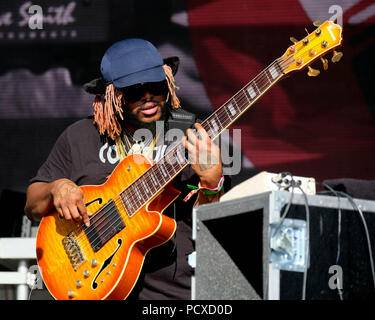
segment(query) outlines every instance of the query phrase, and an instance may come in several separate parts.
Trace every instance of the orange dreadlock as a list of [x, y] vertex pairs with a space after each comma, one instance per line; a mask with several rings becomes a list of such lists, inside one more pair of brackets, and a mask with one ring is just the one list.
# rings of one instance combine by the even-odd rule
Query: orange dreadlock
[[123, 112], [121, 105], [122, 105], [122, 94], [121, 90], [117, 89], [113, 84], [106, 85], [106, 90], [104, 98], [104, 108], [103, 106], [102, 99], [100, 95], [96, 95], [93, 105], [94, 109], [94, 123], [96, 123], [98, 127], [99, 133], [102, 135], [107, 133], [110, 138], [114, 140], [122, 132], [121, 126], [116, 115], [119, 115], [122, 120], [123, 118], [122, 114]]
[[164, 72], [165, 70], [167, 85], [168, 83], [169, 93], [167, 98], [167, 102], [170, 94], [171, 97], [171, 105], [174, 110], [175, 110], [181, 107], [180, 102], [176, 94], [175, 90], [180, 88], [175, 85], [175, 84], [173, 75], [171, 67], [170, 68], [167, 64], [163, 65]]

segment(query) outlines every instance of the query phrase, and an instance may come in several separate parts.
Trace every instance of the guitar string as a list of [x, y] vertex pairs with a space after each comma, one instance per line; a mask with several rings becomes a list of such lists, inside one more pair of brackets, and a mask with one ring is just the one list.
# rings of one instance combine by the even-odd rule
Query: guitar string
[[[105, 221], [104, 221], [104, 225], [103, 227], [103, 223], [99, 222], [99, 224], [102, 224], [102, 227], [98, 229], [99, 225], [95, 225], [95, 228], [92, 229], [94, 233], [100, 234], [99, 233], [104, 235], [106, 231], [108, 231], [109, 228], [114, 225], [113, 221], [109, 218], [108, 217], [110, 215], [114, 216], [113, 215], [117, 209], [115, 206], [120, 202], [116, 200], [114, 200], [107, 203], [110, 207], [109, 209], [111, 210], [106, 211], [105, 210], [107, 206], [102, 206], [104, 212], [98, 220], [107, 220]], [[270, 87], [273, 83], [268, 80], [270, 79], [269, 78], [266, 73], [268, 71], [270, 74], [269, 70], [271, 67], [277, 65], [277, 63], [283, 64], [287, 60], [291, 58], [289, 57], [284, 60], [285, 61], [280, 61], [276, 60], [268, 67], [263, 71], [255, 78], [251, 81], [244, 87], [247, 87], [253, 83], [259, 88], [261, 92], [260, 95], [269, 85]], [[247, 95], [242, 93], [243, 88], [228, 101], [233, 100], [234, 100], [236, 96], [242, 95], [243, 96], [239, 99], [238, 99], [237, 103], [242, 102], [244, 102], [243, 101], [245, 97], [247, 101], [251, 103], [248, 98]], [[90, 236], [90, 230], [86, 234], [89, 240], [93, 247], [95, 247], [94, 241], [96, 240], [96, 239], [92, 240]], [[222, 107], [217, 110], [218, 111], [220, 116], [220, 113], [228, 112], [223, 108], [227, 105], [225, 103]], [[260, 83], [256, 83], [257, 79], [258, 80], [263, 78], [265, 80]], [[130, 197], [134, 200], [136, 196], [133, 191], [133, 193]], [[206, 120], [202, 123], [202, 127], [206, 122], [207, 124], [210, 117]], [[269, 84], [266, 84], [266, 88], [263, 88], [264, 85], [266, 81], [270, 82]], [[122, 219], [120, 215], [115, 215], [118, 217], [115, 222], [117, 222], [118, 218]], [[139, 190], [137, 192], [143, 196], [145, 195]], [[101, 237], [97, 237], [97, 241], [98, 240], [101, 241]], [[220, 120], [219, 120], [221, 125], [224, 121]], [[98, 222], [93, 220], [93, 224], [97, 223]], [[218, 116], [216, 111], [214, 114]], [[103, 230], [106, 226], [106, 230], [103, 231]], [[231, 119], [229, 119], [229, 124], [231, 121]], [[96, 213], [93, 218], [97, 216]], [[117, 228], [119, 225], [121, 224], [117, 224]], [[88, 229], [91, 227], [85, 227]], [[175, 149], [180, 146], [177, 146]], [[122, 195], [123, 191], [122, 193], [119, 195]], [[223, 125], [226, 126], [227, 124]], [[107, 216], [106, 218], [105, 215], [107, 215]], [[99, 219], [102, 218], [104, 219]]]
[[[273, 77], [269, 70], [271, 67], [278, 63], [282, 65], [288, 60], [294, 56], [292, 56], [287, 58], [282, 61], [280, 60], [276, 60], [256, 77], [246, 85], [245, 84], [245, 88], [249, 86], [250, 84], [254, 83], [258, 88], [260, 92], [257, 96], [261, 94], [269, 87], [273, 84], [270, 80], [270, 79], [266, 72], [267, 72], [267, 70], [271, 77]], [[227, 107], [227, 103], [223, 104], [220, 108], [207, 119], [202, 123], [202, 127], [205, 123], [208, 123], [208, 121], [211, 117], [216, 116], [219, 121], [220, 125], [223, 127], [227, 126], [226, 122], [223, 126], [223, 122], [220, 116], [220, 114], [227, 113], [227, 116], [228, 116], [228, 111], [224, 108]], [[251, 102], [247, 96], [245, 92], [243, 95], [243, 89], [242, 89], [230, 99], [227, 101], [229, 101], [233, 100], [237, 105], [238, 103], [239, 102], [243, 103], [244, 97], [251, 105]], [[114, 207], [113, 204], [116, 206], [119, 202], [116, 203], [116, 199], [115, 201], [111, 201], [112, 207]], [[138, 189], [138, 194], [140, 194], [144, 197], [144, 194], [142, 194], [142, 189]], [[266, 87], [264, 90], [263, 86], [266, 81], [270, 82], [269, 83], [268, 86], [266, 83]], [[146, 203], [150, 197], [146, 194], [147, 200], [141, 199]], [[235, 98], [235, 97], [241, 95], [241, 97], [237, 102]], [[133, 192], [133, 195], [131, 195], [132, 199], [135, 199], [136, 196]], [[110, 210], [104, 213], [105, 214], [111, 214], [111, 208]], [[263, 79], [262, 83], [257, 82], [257, 81], [259, 77], [262, 81]], [[107, 231], [109, 227], [108, 226], [102, 234], [106, 231]], [[95, 229], [99, 234], [100, 229]], [[306, 52], [299, 56], [304, 56], [307, 52]], [[274, 78], [274, 84], [278, 79]], [[116, 215], [117, 217], [121, 219], [121, 214], [120, 216]], [[241, 110], [240, 113], [241, 114], [244, 110]], [[212, 131], [210, 127], [207, 131], [211, 130]], [[230, 119], [229, 123], [233, 120], [231, 119]], [[143, 206], [141, 202], [141, 206], [138, 209]], [[146, 173], [150, 170], [148, 170], [144, 173]], [[143, 182], [146, 179], [142, 179]], [[117, 207], [113, 209], [117, 210]], [[110, 224], [113, 224], [111, 220]], [[229, 118], [227, 117], [226, 116], [226, 120]], [[214, 132], [216, 131], [218, 130], [214, 130]], [[119, 195], [122, 195], [123, 191], [122, 193]], [[125, 209], [125, 213], [127, 213], [126, 211]], [[172, 168], [174, 169], [173, 165]], [[172, 175], [175, 174], [174, 172]], [[151, 181], [150, 179], [148, 182]], [[134, 184], [133, 182], [132, 185]]]
[[[269, 69], [273, 66], [277, 65], [277, 63], [283, 64], [287, 60], [291, 58], [289, 57], [282, 61], [276, 60], [256, 77], [246, 85], [244, 86], [247, 87], [253, 83], [257, 86], [260, 92], [257, 96], [262, 93], [265, 89], [273, 84], [270, 80], [269, 77], [266, 72], [269, 72], [272, 78], [272, 76], [270, 72]], [[96, 220], [107, 220], [105, 221], [104, 221], [104, 225], [103, 227], [103, 223], [99, 222], [99, 224], [102, 224], [102, 227], [98, 229], [96, 224], [94, 229], [93, 227], [93, 231], [98, 234], [100, 234], [99, 233], [104, 235], [106, 231], [108, 231], [109, 228], [114, 225], [113, 220], [112, 222], [113, 214], [118, 209], [115, 207], [119, 202], [116, 200], [108, 202], [108, 203], [110, 207], [108, 211], [104, 212], [104, 214]], [[237, 103], [238, 104], [239, 102], [243, 102], [244, 98], [250, 103], [249, 99], [246, 94], [242, 94], [243, 88], [228, 101], [233, 100]], [[226, 105], [225, 103], [221, 108], [218, 109], [219, 113], [215, 112], [214, 115], [221, 119], [220, 121], [219, 119], [220, 124], [223, 124], [223, 122], [220, 116], [220, 113], [226, 113], [228, 112], [224, 109]], [[99, 243], [94, 244], [94, 241], [97, 240], [101, 241], [101, 237], [97, 237], [97, 239], [92, 240], [90, 236], [90, 229], [89, 232], [85, 234], [88, 238], [93, 247], [94, 247]], [[121, 220], [121, 213], [119, 217], [119, 215], [115, 215], [116, 219], [115, 223], [117, 222], [120, 217]], [[235, 97], [240, 95], [242, 96], [237, 102], [235, 101]], [[202, 126], [207, 123], [210, 118], [209, 116], [209, 118], [205, 120], [202, 124]], [[133, 200], [137, 196], [133, 193], [131, 196]], [[270, 82], [266, 84], [266, 88], [263, 87], [266, 81]], [[138, 193], [143, 195], [144, 196], [140, 190], [138, 190]], [[97, 223], [98, 222], [93, 220], [93, 224]], [[112, 215], [112, 218], [108, 218], [109, 215]], [[118, 223], [116, 227], [121, 226]], [[259, 80], [263, 80], [260, 84]], [[103, 231], [103, 230], [106, 226], [106, 230]], [[229, 119], [229, 124], [231, 121], [231, 119]], [[105, 218], [104, 215], [108, 215]], [[226, 124], [226, 122], [224, 126], [228, 125]], [[275, 82], [277, 81], [274, 78]], [[243, 110], [239, 112], [243, 112]], [[103, 211], [105, 211], [105, 208], [104, 209]], [[86, 228], [89, 229], [90, 227]], [[258, 79], [258, 84], [257, 82]], [[104, 218], [102, 219], [99, 218]]]

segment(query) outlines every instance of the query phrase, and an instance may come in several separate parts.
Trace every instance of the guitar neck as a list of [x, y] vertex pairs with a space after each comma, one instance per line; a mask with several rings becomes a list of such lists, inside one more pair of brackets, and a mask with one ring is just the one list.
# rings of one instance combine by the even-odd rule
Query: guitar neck
[[269, 89], [279, 80], [283, 77], [284, 73], [283, 70], [286, 64], [284, 60], [281, 64], [279, 60], [275, 60], [271, 65], [266, 68], [240, 90], [210, 116], [202, 123], [203, 128], [205, 129], [212, 140], [219, 136], [222, 132], [232, 124], [246, 111]]
[[[287, 59], [281, 62], [277, 59], [260, 73], [210, 116], [201, 124], [212, 140], [219, 136], [222, 132], [234, 122], [270, 88], [279, 80], [283, 77], [285, 68], [292, 62]], [[159, 161], [137, 179], [119, 195], [129, 216], [133, 215], [140, 208], [148, 202], [154, 197], [190, 163], [185, 156], [185, 147], [180, 143], [171, 150]]]

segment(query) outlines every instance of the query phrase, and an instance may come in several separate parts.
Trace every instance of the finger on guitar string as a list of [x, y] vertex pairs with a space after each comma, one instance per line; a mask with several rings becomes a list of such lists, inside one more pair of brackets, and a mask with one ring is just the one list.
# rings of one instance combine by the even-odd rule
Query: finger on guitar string
[[56, 207], [55, 205], [56, 212], [57, 211], [60, 218], [63, 219], [64, 217], [62, 210], [60, 207]]
[[190, 163], [193, 164], [197, 163], [197, 147], [190, 142], [186, 136], [182, 137], [181, 141], [184, 147], [187, 151], [187, 157]]
[[182, 142], [186, 149], [188, 150], [190, 163], [191, 162], [195, 164], [198, 159], [197, 155], [198, 155], [200, 149], [207, 149], [211, 146], [210, 145], [211, 140], [210, 140], [208, 135], [204, 128], [198, 123], [195, 123], [193, 129], [190, 128], [186, 130], [186, 136], [183, 136], [187, 139], [183, 139]]
[[81, 201], [79, 201], [77, 206], [82, 218], [82, 219], [84, 223], [87, 227], [90, 226], [90, 220], [88, 212], [86, 208], [84, 198], [82, 197]]
[[70, 203], [68, 206], [69, 212], [71, 216], [72, 219], [76, 222], [82, 222], [83, 218], [81, 215], [81, 214], [78, 209], [78, 207], [76, 203]]
[[194, 125], [196, 129], [198, 132], [200, 139], [200, 140], [207, 141], [211, 141], [211, 140], [207, 132], [204, 128], [200, 123], [195, 123]]
[[56, 181], [55, 185], [51, 192], [53, 199], [53, 203], [60, 216], [69, 221], [81, 222], [83, 221], [88, 227], [89, 223], [89, 219], [87, 211], [85, 205], [84, 195], [82, 190], [73, 182], [68, 179], [61, 179]]

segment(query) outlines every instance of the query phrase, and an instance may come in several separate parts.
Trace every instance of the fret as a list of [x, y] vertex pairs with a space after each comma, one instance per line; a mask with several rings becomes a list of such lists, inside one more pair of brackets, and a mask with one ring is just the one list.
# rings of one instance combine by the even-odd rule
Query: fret
[[151, 180], [153, 184], [155, 187], [156, 190], [158, 186], [159, 188], [160, 186], [160, 185], [156, 179], [154, 175], [154, 172], [152, 171], [150, 171], [148, 175], [151, 177]]
[[175, 159], [174, 152], [175, 152], [174, 148], [168, 152], [164, 157], [162, 160], [163, 162], [160, 161], [160, 164], [163, 165], [169, 165], [173, 166], [176, 162], [176, 157]]
[[247, 87], [247, 91], [251, 99], [254, 99], [257, 95], [257, 94], [254, 89], [252, 85], [250, 85]]
[[163, 166], [163, 164], [162, 164], [160, 165], [159, 166], [160, 170], [162, 173], [164, 177], [165, 179], [166, 177], [165, 182], [168, 181], [168, 177], [169, 178], [165, 169]]
[[130, 201], [133, 203], [134, 213], [140, 206], [141, 202], [139, 202], [139, 198], [138, 200], [136, 189], [135, 191], [136, 186], [135, 184], [131, 186], [129, 190]]
[[252, 99], [250, 95], [248, 85], [250, 84], [248, 84], [246, 88], [243, 89], [243, 91], [246, 97], [250, 104], [251, 102], [252, 104]]
[[209, 118], [203, 123], [202, 124], [203, 128], [205, 129], [209, 137], [212, 137], [213, 135], [213, 130], [212, 125], [209, 120]]
[[255, 89], [259, 92], [255, 95], [259, 95], [257, 94], [261, 93], [261, 89], [260, 91], [259, 87], [257, 83], [257, 79], [254, 79], [253, 81]]
[[214, 132], [214, 133], [218, 133], [219, 131], [219, 127], [216, 120], [215, 119], [211, 119], [210, 122], [213, 128]]
[[218, 133], [222, 132], [222, 131], [226, 124], [226, 120], [225, 116], [222, 120], [222, 117], [219, 117], [219, 113], [217, 112], [216, 111], [215, 115], [217, 123], [219, 127], [219, 129]]
[[145, 181], [146, 180], [142, 179], [141, 182], [142, 185], [144, 190], [145, 190], [145, 193], [147, 197], [150, 195], [152, 195], [152, 193], [148, 185]]
[[178, 164], [183, 165], [187, 162], [184, 161], [186, 161], [185, 156], [184, 158], [184, 154], [183, 156], [180, 151], [182, 150], [180, 148], [176, 148], [175, 154], [176, 152], [176, 157]]
[[171, 169], [170, 168], [171, 173], [171, 177], [173, 176], [180, 171], [180, 170], [183, 166], [186, 162], [185, 161], [186, 161], [185, 159], [183, 164], [182, 166], [181, 164], [181, 166], [177, 164], [177, 163], [176, 161], [176, 165], [172, 164], [170, 165]]
[[276, 80], [278, 78], [279, 74], [279, 73], [274, 65], [273, 65], [269, 68], [269, 72], [273, 80]]
[[[128, 195], [127, 197], [124, 191], [121, 195], [120, 193], [120, 198], [122, 202], [126, 212], [131, 214], [134, 209], [132, 205], [131, 201], [129, 201]], [[125, 204], [124, 202], [125, 200]]]
[[[158, 182], [158, 183], [161, 187], [166, 181], [160, 169], [160, 165], [159, 165], [155, 167], [155, 175], [156, 175], [155, 177]], [[159, 162], [163, 160], [163, 159], [159, 161]]]
[[141, 204], [142, 204], [142, 200], [143, 200], [141, 192], [139, 189], [139, 185], [135, 184], [134, 183], [133, 188], [135, 191], [136, 195], [139, 200], [141, 200], [140, 203]]
[[139, 183], [139, 181], [136, 181], [138, 182], [130, 186], [130, 188], [126, 190], [127, 195], [126, 197], [122, 197], [124, 198], [127, 205], [127, 213], [130, 217], [144, 204], [146, 199], [142, 196], [142, 187]]
[[131, 186], [127, 191], [128, 195], [128, 199], [132, 207], [131, 212], [132, 210], [131, 215], [135, 213], [140, 206], [140, 204], [137, 199], [135, 194], [134, 187], [135, 186]]
[[180, 171], [183, 166], [184, 165], [180, 164], [176, 161], [170, 165], [174, 166], [173, 167], [175, 171], [176, 172]]
[[235, 99], [232, 99], [232, 102], [233, 100], [235, 107], [236, 105], [237, 112], [240, 114], [242, 111], [241, 107], [239, 106]]
[[282, 67], [281, 66], [279, 61], [277, 60], [276, 59], [276, 64], [279, 69], [283, 75], [284, 73], [285, 75], [285, 73]]
[[156, 146], [154, 149], [156, 152], [154, 159], [156, 161], [158, 161], [161, 157], [161, 155], [163, 155], [165, 150], [167, 146], [163, 145], [161, 146]]
[[249, 104], [251, 104], [251, 100], [249, 98], [246, 91], [245, 90], [241, 90], [241, 91], [246, 98]]
[[168, 175], [168, 180], [172, 178], [170, 177], [173, 177], [175, 172], [177, 172], [174, 165], [176, 163], [178, 167], [178, 171], [180, 168], [178, 165], [175, 157], [173, 157], [170, 159], [174, 158], [174, 160], [170, 161], [164, 161], [164, 163], [162, 164], [164, 167], [164, 171], [166, 171]]
[[265, 70], [264, 72], [269, 83], [272, 84], [272, 82], [270, 78], [270, 76], [268, 70]]
[[120, 194], [120, 199], [122, 206], [125, 210], [126, 211], [127, 211], [127, 207], [125, 203], [124, 204], [124, 200], [122, 194]]
[[146, 172], [145, 176], [144, 174], [145, 183], [146, 183], [149, 190], [150, 190], [150, 194], [153, 194], [156, 190], [157, 192], [157, 188], [150, 177], [150, 174]]
[[228, 114], [228, 111], [229, 113], [229, 117], [232, 121], [232, 117], [235, 117], [237, 113], [237, 111], [234, 107], [232, 103], [231, 103], [226, 106], [225, 107], [225, 108]]

